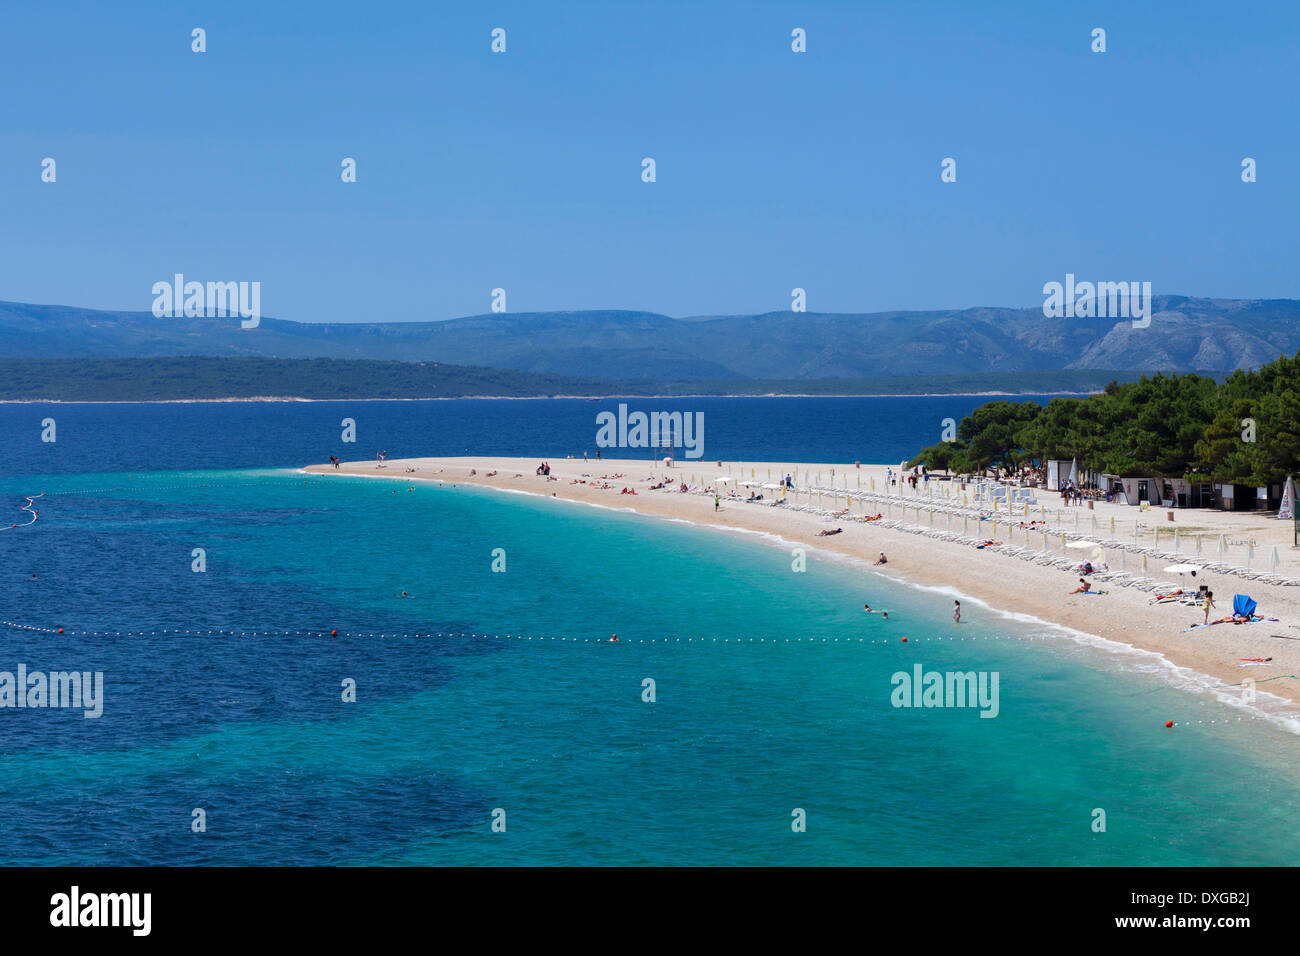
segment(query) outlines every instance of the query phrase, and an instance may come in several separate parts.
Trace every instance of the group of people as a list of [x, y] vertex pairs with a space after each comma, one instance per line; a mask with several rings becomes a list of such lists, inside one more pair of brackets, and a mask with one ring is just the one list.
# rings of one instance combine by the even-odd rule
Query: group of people
[[919, 482], [924, 487], [928, 487], [929, 475], [926, 466], [914, 467], [905, 477], [900, 472], [897, 476], [891, 468], [886, 469], [886, 480], [888, 485], [897, 485], [900, 475], [915, 490]]
[[536, 469], [535, 474], [539, 476], [549, 476], [551, 469], [548, 462], [542, 462]]

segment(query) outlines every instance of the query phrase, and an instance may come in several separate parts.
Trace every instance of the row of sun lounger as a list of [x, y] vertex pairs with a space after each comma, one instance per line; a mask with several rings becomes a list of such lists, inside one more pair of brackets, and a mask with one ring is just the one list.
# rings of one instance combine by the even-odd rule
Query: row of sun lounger
[[[980, 519], [981, 509], [930, 499], [869, 493], [854, 493], [855, 501], [869, 501], [881, 507], [900, 505], [936, 515], [952, 514], [954, 518]], [[1220, 561], [1202, 563], [1207, 571], [1238, 576], [1244, 579], [1279, 586], [1300, 586], [1300, 579], [1263, 570]], [[1136, 576], [1126, 571], [1111, 571], [1105, 576], [1093, 575], [1094, 579], [1150, 591], [1177, 591], [1180, 585], [1155, 580], [1146, 576]], [[1062, 567], [1076, 566], [1079, 562], [1050, 551], [1008, 544], [989, 548], [1039, 563]], [[949, 540], [978, 545], [989, 537], [976, 537], [945, 528], [907, 525], [904, 521], [887, 518], [879, 521], [881, 525], [909, 530], [942, 540]], [[1197, 557], [1183, 552], [1172, 552], [1152, 547], [1134, 547], [1132, 543], [1112, 538], [1097, 540], [1108, 551], [1120, 550], [1136, 556], [1144, 555], [1170, 561], [1182, 562]], [[1045, 528], [1050, 538], [1064, 535], [1067, 540], [1081, 540], [1088, 536], [1083, 531]], [[791, 510], [828, 515], [841, 515], [816, 505], [792, 505]], [[999, 525], [1016, 523], [1014, 515], [998, 515]], [[839, 520], [866, 520], [862, 515], [844, 515]], [[812, 488], [812, 493], [831, 494], [833, 490]]]

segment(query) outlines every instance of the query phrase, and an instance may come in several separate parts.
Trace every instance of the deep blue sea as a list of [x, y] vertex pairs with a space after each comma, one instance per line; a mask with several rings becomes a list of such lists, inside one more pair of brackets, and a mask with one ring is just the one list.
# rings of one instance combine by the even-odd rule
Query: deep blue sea
[[[0, 474], [63, 474], [75, 472], [298, 466], [326, 461], [331, 453], [346, 460], [371, 459], [382, 449], [391, 457], [478, 455], [550, 458], [596, 456], [597, 412], [615, 412], [621, 402], [631, 411], [675, 411], [704, 414], [704, 459], [830, 462], [898, 462], [941, 440], [944, 418], [959, 420], [989, 399], [974, 395], [909, 398], [720, 398], [390, 401], [299, 403], [257, 403], [0, 405]], [[54, 418], [56, 442], [40, 442], [45, 419]], [[355, 421], [355, 443], [342, 443], [343, 419]], [[620, 450], [617, 457], [654, 457], [650, 450]], [[1047, 401], [1051, 396], [1026, 396], [1015, 400]]]
[[[0, 406], [0, 619], [40, 630], [0, 627], [0, 669], [102, 671], [103, 716], [89, 720], [76, 710], [0, 708], [0, 864], [1068, 864], [1101, 865], [1292, 864], [1300, 847], [1292, 816], [1300, 797], [1294, 735], [1192, 686], [1151, 656], [1120, 652], [968, 601], [960, 630], [950, 620], [951, 595], [886, 580], [860, 565], [813, 555], [801, 574], [780, 542], [541, 498], [407, 481], [300, 475], [295, 467], [338, 452], [338, 420], [351, 414], [364, 441], [395, 456], [464, 453], [560, 457], [592, 441], [595, 403], [578, 402]], [[709, 400], [708, 456], [754, 459], [901, 460], [925, 431], [979, 399]], [[893, 676], [914, 669], [999, 674], [998, 716], [986, 720], [976, 708], [896, 708]], [[58, 441], [40, 442], [40, 419], [53, 416]], [[19, 506], [40, 491], [36, 524]], [[864, 598], [891, 618], [861, 613]]]

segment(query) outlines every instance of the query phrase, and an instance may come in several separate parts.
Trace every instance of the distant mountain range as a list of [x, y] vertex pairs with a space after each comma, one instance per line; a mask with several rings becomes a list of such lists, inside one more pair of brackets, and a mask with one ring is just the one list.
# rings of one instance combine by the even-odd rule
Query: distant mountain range
[[486, 314], [444, 321], [370, 324], [306, 323], [264, 318], [255, 329], [240, 329], [239, 319], [157, 318], [147, 312], [109, 312], [74, 307], [0, 303], [0, 358], [119, 358], [198, 356], [358, 359], [442, 363], [611, 381], [668, 382], [700, 381], [870, 379], [891, 376], [1109, 369], [1192, 371], [1219, 376], [1238, 368], [1258, 366], [1300, 350], [1300, 300], [1233, 300], [1156, 296], [1150, 327], [1136, 330], [1127, 319], [1045, 319], [1041, 309], [978, 308], [955, 311], [830, 314], [781, 312], [758, 315], [675, 318], [646, 312], [602, 311]]

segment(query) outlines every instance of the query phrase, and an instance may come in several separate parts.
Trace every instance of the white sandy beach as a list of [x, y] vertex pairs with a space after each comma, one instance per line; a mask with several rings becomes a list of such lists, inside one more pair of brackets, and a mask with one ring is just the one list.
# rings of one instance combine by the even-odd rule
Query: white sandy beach
[[[1092, 508], [1062, 508], [1058, 495], [1040, 490], [1027, 518], [1019, 508], [1009, 526], [1004, 505], [994, 532], [992, 519], [981, 521], [974, 502], [964, 509], [958, 484], [931, 480], [931, 498], [894, 487], [890, 499], [870, 498], [885, 494], [885, 465], [706, 462], [677, 462], [673, 468], [643, 460], [549, 459], [551, 479], [534, 474], [540, 460], [483, 457], [390, 459], [381, 467], [373, 461], [308, 466], [308, 472], [475, 484], [683, 519], [705, 526], [769, 533], [808, 547], [870, 561], [884, 550], [889, 563], [877, 570], [922, 585], [952, 587], [997, 609], [1023, 614], [1163, 655], [1170, 662], [1231, 684], [1300, 673], [1300, 588], [1207, 571], [1181, 581], [1184, 591], [1207, 583], [1217, 605], [1209, 619], [1231, 615], [1233, 593], [1249, 594], [1259, 603], [1258, 614], [1280, 620], [1183, 630], [1204, 618], [1202, 609], [1174, 604], [1152, 605], [1153, 592], [1099, 580], [1092, 585], [1104, 595], [1069, 595], [1080, 575], [1003, 553], [885, 525], [889, 522], [937, 533], [948, 532], [1043, 551], [1043, 533], [1019, 528], [1020, 521], [1046, 520], [1048, 548], [1058, 557], [1077, 561], [1093, 556], [1093, 550], [1062, 548], [1062, 533], [1092, 541], [1117, 540], [1132, 544], [1135, 520], [1139, 531], [1138, 547], [1153, 547], [1153, 530], [1160, 529], [1160, 550], [1174, 552], [1174, 528], [1179, 529], [1179, 560], [1202, 566], [1224, 560], [1216, 554], [1220, 533], [1231, 543], [1226, 561], [1238, 566], [1246, 563], [1245, 541], [1255, 542], [1254, 568], [1266, 571], [1273, 546], [1280, 554], [1279, 576], [1300, 578], [1300, 551], [1292, 547], [1292, 524], [1262, 512], [1233, 513], [1198, 509], [1175, 510], [1172, 523], [1164, 511], [1100, 502]], [[1179, 575], [1162, 573], [1177, 560], [1147, 556], [1147, 576], [1179, 588]], [[1259, 690], [1300, 702], [1300, 682], [1289, 678], [1261, 684]], [[781, 492], [760, 485], [775, 485], [786, 474], [796, 475], [796, 491], [779, 507], [765, 507]], [[1132, 550], [1123, 556], [1131, 577], [1142, 577], [1143, 557]], [[758, 482], [730, 499], [723, 477]], [[837, 499], [803, 489], [833, 485], [854, 497], [851, 507], [841, 490]], [[1103, 554], [1112, 571], [1120, 568], [1121, 550], [1109, 546]], [[793, 508], [808, 505], [826, 512], [850, 510], [843, 518]], [[1267, 665], [1241, 667], [1240, 658], [1273, 658]], [[702, 490], [685, 495], [676, 489], [682, 479]], [[649, 490], [666, 477], [674, 479], [668, 490]], [[719, 489], [722, 502], [715, 513], [714, 498], [705, 488]], [[765, 495], [765, 504], [747, 502], [750, 491]], [[849, 520], [884, 513], [880, 523]], [[978, 607], [964, 606], [964, 620], [980, 614]], [[844, 533], [819, 537], [819, 531], [838, 527]]]

